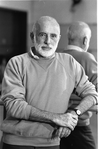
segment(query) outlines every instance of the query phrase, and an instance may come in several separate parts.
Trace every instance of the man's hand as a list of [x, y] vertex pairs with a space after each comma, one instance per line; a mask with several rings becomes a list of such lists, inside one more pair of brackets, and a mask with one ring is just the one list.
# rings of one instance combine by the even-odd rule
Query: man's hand
[[71, 131], [69, 128], [65, 127], [55, 127], [54, 132], [53, 130], [52, 138], [59, 137], [60, 138], [64, 137], [68, 137], [70, 135]]
[[57, 130], [56, 135], [60, 137], [60, 138], [64, 137], [68, 137], [70, 135], [71, 131], [69, 128], [65, 127], [61, 127]]
[[70, 113], [64, 113], [66, 114], [61, 114], [56, 116], [53, 120], [53, 121], [56, 125], [64, 127], [68, 127], [70, 130], [74, 130], [74, 129], [77, 124], [78, 120], [78, 116], [74, 114]]

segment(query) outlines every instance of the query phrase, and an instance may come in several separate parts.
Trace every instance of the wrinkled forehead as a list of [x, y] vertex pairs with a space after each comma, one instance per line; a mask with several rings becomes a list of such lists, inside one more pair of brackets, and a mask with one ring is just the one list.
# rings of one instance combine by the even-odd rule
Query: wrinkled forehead
[[60, 27], [58, 23], [54, 20], [39, 20], [35, 25], [36, 29], [36, 33], [41, 32], [52, 33], [60, 35]]

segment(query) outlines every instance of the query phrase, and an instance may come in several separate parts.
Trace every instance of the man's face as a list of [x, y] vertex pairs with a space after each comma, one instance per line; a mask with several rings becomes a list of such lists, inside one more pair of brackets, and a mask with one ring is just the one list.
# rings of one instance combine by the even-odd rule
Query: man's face
[[55, 26], [56, 25], [52, 23], [54, 22], [50, 22], [46, 21], [46, 22], [41, 23], [38, 28], [35, 35], [34, 36], [34, 45], [36, 49], [36, 52], [40, 55], [44, 57], [51, 57], [55, 52], [57, 48], [59, 42], [60, 36], [60, 30], [58, 26], [57, 25]]

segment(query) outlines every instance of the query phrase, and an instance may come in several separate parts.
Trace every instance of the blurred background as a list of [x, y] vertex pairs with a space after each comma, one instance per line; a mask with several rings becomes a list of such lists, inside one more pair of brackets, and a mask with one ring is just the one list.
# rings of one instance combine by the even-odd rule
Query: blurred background
[[[0, 0], [0, 88], [1, 90], [1, 85], [3, 74], [6, 64], [11, 57], [25, 52], [29, 50], [31, 45], [32, 45], [29, 34], [32, 28], [33, 23], [41, 16], [44, 15], [48, 15], [54, 17], [59, 23], [61, 27], [61, 38], [57, 51], [59, 52], [63, 50], [67, 45], [66, 32], [68, 25], [74, 21], [83, 21], [89, 24], [90, 27], [92, 31], [92, 36], [89, 49], [89, 52], [93, 53], [97, 61], [97, 0]], [[92, 131], [97, 145], [98, 131], [97, 116], [95, 113], [91, 119], [91, 125]], [[0, 124], [5, 117], [4, 112], [4, 108], [2, 104], [0, 106]], [[0, 130], [0, 146], [1, 144], [2, 133]]]

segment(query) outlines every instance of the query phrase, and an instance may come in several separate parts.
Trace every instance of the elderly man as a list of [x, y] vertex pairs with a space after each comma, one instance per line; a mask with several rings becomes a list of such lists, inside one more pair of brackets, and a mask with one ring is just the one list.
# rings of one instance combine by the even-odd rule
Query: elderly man
[[[87, 76], [88, 76], [90, 82], [92, 82], [95, 86], [97, 91], [98, 87], [97, 78], [97, 63], [94, 56], [90, 53], [86, 51], [88, 51], [91, 35], [91, 30], [89, 26], [85, 22], [77, 21], [78, 22], [73, 22], [68, 28], [67, 30], [68, 46], [63, 52], [72, 55], [83, 67]], [[92, 116], [92, 111], [97, 111], [97, 106], [94, 106], [94, 107], [85, 113], [81, 116], [79, 118], [78, 123], [74, 130], [67, 139], [63, 138], [62, 137], [61, 144], [61, 149], [65, 149], [65, 146], [69, 147], [69, 149], [96, 149], [95, 143], [90, 127], [90, 119]], [[70, 107], [69, 109], [75, 108], [79, 103], [80, 99], [78, 96], [73, 94], [71, 97], [70, 102]]]
[[[6, 67], [2, 84], [2, 96], [1, 98], [6, 108], [6, 118], [2, 124], [1, 129], [3, 132], [3, 143], [4, 141], [3, 149], [59, 149], [60, 139], [60, 134], [64, 133], [64, 135], [68, 135], [68, 129], [73, 131], [78, 121], [78, 116], [84, 112], [97, 103], [97, 94], [95, 90], [95, 86], [87, 80], [89, 79], [85, 74], [84, 70], [81, 66], [72, 56], [65, 54], [60, 54], [55, 52], [57, 48], [59, 42], [60, 36], [60, 26], [54, 18], [47, 16], [42, 16], [35, 24], [32, 31], [30, 35], [33, 45], [28, 53], [16, 56], [10, 59]], [[66, 113], [68, 106], [70, 96], [74, 89], [77, 94], [83, 99], [77, 107]]]

